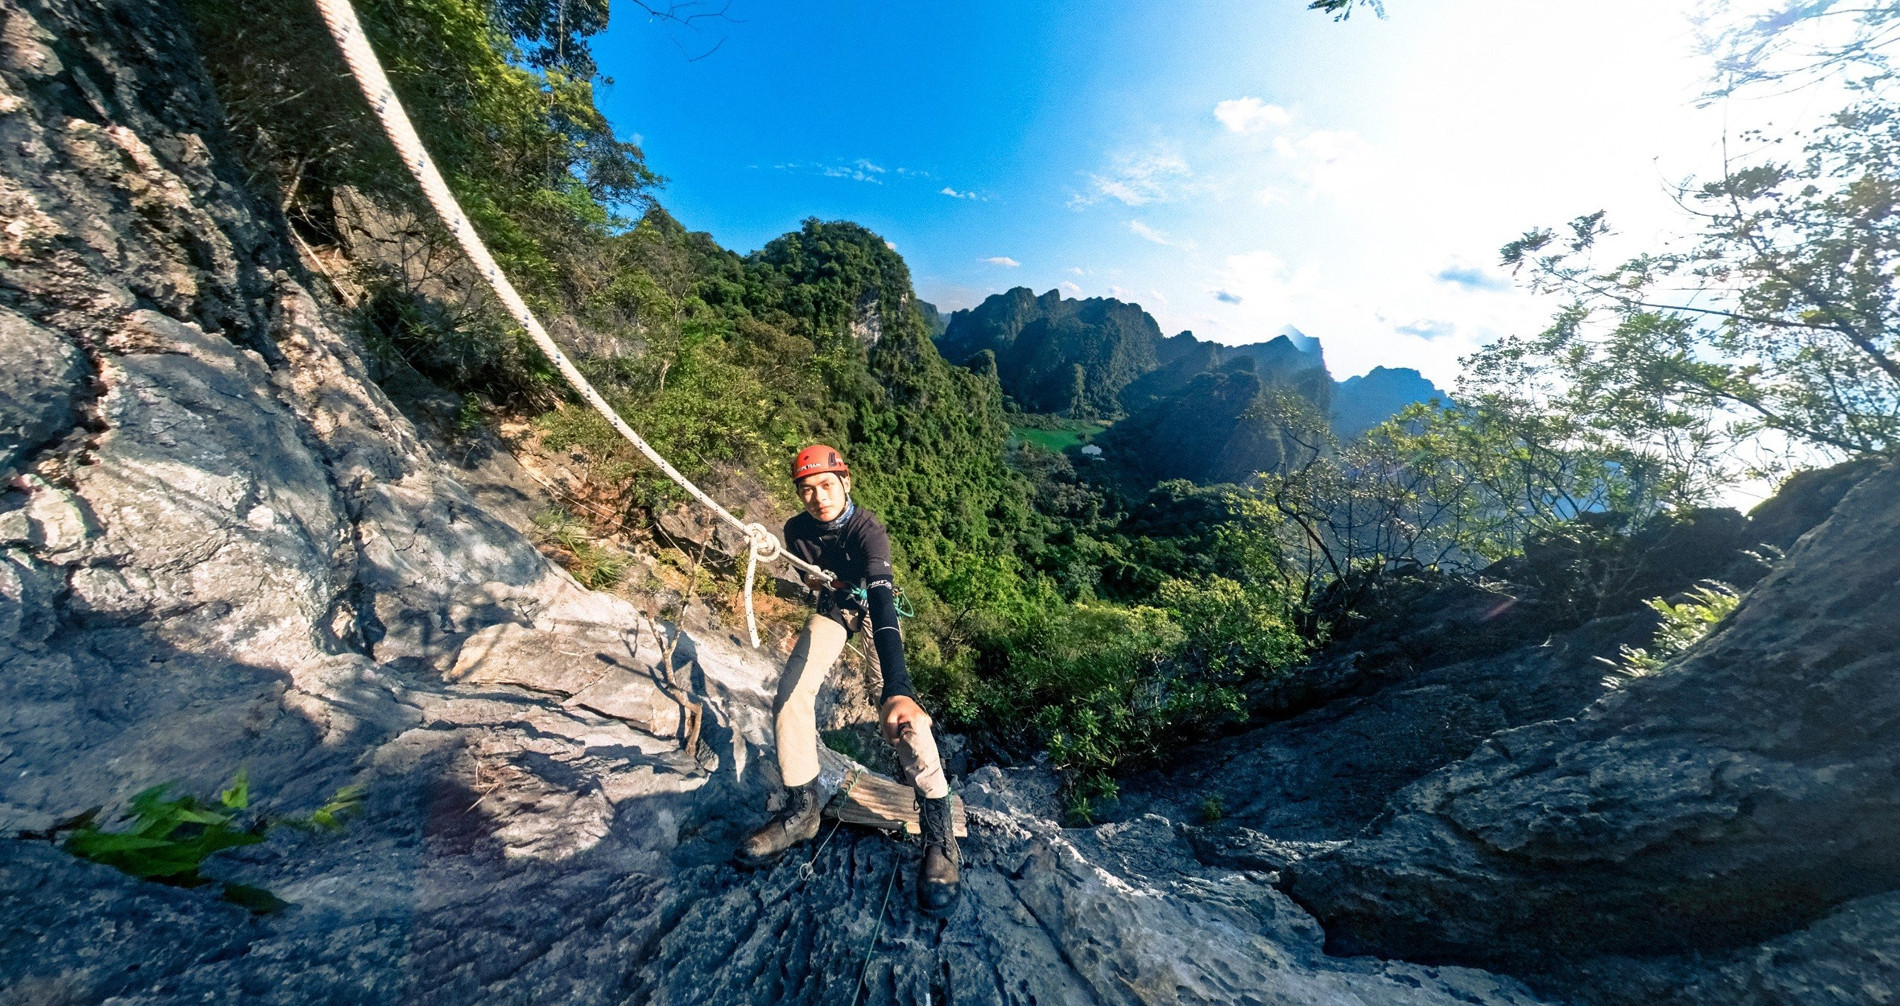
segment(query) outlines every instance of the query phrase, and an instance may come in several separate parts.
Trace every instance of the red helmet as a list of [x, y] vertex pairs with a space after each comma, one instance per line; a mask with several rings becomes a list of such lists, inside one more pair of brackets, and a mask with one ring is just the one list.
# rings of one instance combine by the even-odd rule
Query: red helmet
[[837, 450], [827, 445], [817, 444], [805, 448], [798, 453], [791, 468], [791, 477], [795, 481], [807, 476], [829, 472], [849, 474], [849, 469]]

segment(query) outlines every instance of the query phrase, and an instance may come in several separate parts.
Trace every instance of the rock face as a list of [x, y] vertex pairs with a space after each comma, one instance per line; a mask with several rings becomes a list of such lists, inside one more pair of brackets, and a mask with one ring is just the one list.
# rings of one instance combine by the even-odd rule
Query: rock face
[[1494, 734], [1472, 755], [1400, 792], [1369, 835], [1295, 867], [1292, 892], [1325, 922], [1334, 949], [1428, 959], [1538, 966], [1595, 955], [1732, 948], [1777, 936], [1848, 903], [1900, 887], [1900, 745], [1900, 624], [1892, 617], [1900, 596], [1891, 558], [1900, 540], [1900, 472], [1890, 467], [1859, 484], [1705, 644], [1656, 675], [1633, 681], [1575, 716]]
[[[1171, 478], [1185, 478], [1200, 484], [1247, 482], [1261, 472], [1279, 470], [1288, 459], [1301, 457], [1303, 431], [1286, 429], [1273, 417], [1272, 398], [1285, 387], [1255, 370], [1252, 359], [1243, 357], [1217, 371], [1199, 374], [1176, 394], [1147, 404], [1107, 430], [1097, 439], [1108, 457], [1140, 477], [1145, 485]], [[1321, 393], [1330, 382], [1323, 371], [1306, 371], [1304, 392]]]
[[[1180, 819], [1191, 819], [1198, 800], [1217, 795], [1224, 815], [1216, 831], [1238, 826], [1282, 840], [1324, 842], [1350, 839], [1384, 810], [1390, 798], [1420, 777], [1469, 755], [1496, 732], [1573, 714], [1603, 694], [1605, 669], [1596, 657], [1649, 639], [1655, 620], [1629, 614], [1555, 634], [1535, 645], [1413, 671], [1381, 673], [1352, 666], [1366, 655], [1357, 652], [1337, 657], [1343, 694], [1289, 719], [1205, 746], [1163, 775], [1132, 787], [1138, 793], [1163, 796], [1153, 808]], [[1347, 691], [1353, 678], [1362, 695]], [[1314, 667], [1315, 677], [1333, 669]]]
[[1138, 306], [1106, 298], [1066, 300], [1054, 289], [1039, 297], [1022, 287], [991, 296], [975, 308], [953, 312], [936, 340], [946, 359], [960, 363], [985, 350], [993, 352], [1003, 389], [1032, 412], [1054, 413], [1078, 409], [1077, 415], [1118, 414], [1117, 396], [1128, 382], [1157, 366], [1156, 351], [1163, 339], [1155, 321]]
[[1414, 403], [1434, 401], [1449, 402], [1449, 396], [1416, 370], [1409, 368], [1389, 368], [1380, 366], [1363, 375], [1351, 377], [1337, 383], [1334, 393], [1331, 419], [1334, 432], [1343, 440], [1349, 440], [1384, 421]]
[[[366, 372], [343, 321], [310, 292], [271, 207], [250, 197], [221, 148], [218, 108], [193, 59], [181, 11], [161, 0], [0, 0], [0, 382], [0, 459], [10, 480], [0, 502], [0, 830], [0, 894], [0, 1002], [847, 1002], [886, 1003], [1536, 1003], [1518, 982], [1470, 970], [1325, 956], [1318, 926], [1260, 874], [1201, 865], [1178, 828], [1155, 816], [1088, 833], [1057, 828], [1047, 779], [985, 770], [961, 783], [970, 810], [966, 900], [947, 922], [910, 909], [917, 850], [881, 835], [846, 828], [767, 872], [738, 872], [728, 854], [774, 791], [767, 726], [777, 660], [649, 620], [629, 601], [584, 591], [457, 482]], [[167, 779], [204, 795], [244, 766], [266, 813], [305, 812], [347, 783], [366, 788], [362, 813], [338, 836], [277, 828], [265, 843], [213, 857], [207, 875], [267, 887], [294, 907], [262, 917], [216, 899], [215, 888], [179, 889], [137, 880], [25, 835]]]

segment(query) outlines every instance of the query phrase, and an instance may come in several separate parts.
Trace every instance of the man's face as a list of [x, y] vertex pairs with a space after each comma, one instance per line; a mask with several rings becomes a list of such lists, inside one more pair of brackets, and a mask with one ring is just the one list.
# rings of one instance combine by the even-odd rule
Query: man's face
[[837, 473], [825, 472], [799, 479], [797, 485], [798, 494], [808, 514], [823, 523], [837, 519], [844, 511], [849, 491], [849, 480]]

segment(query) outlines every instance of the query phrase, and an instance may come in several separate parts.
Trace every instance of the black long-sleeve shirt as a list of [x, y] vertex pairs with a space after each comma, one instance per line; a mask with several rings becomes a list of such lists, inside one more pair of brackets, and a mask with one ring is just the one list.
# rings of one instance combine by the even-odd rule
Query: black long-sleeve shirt
[[[853, 505], [853, 511], [838, 528], [828, 528], [807, 513], [797, 514], [785, 524], [784, 541], [792, 553], [833, 573], [838, 581], [819, 591], [818, 612], [851, 628], [850, 611], [864, 614], [867, 618], [884, 681], [880, 705], [897, 695], [915, 698], [907, 671], [896, 607], [894, 576], [888, 532], [879, 520], [865, 508]], [[859, 586], [866, 590], [863, 603], [854, 595]]]

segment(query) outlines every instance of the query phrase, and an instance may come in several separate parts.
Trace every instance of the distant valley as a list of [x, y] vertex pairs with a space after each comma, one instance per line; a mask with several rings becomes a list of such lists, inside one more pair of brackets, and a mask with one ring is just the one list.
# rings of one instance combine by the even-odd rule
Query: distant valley
[[944, 317], [931, 305], [920, 305], [945, 359], [977, 371], [994, 370], [1004, 391], [1027, 413], [1113, 424], [1095, 440], [1107, 458], [1146, 480], [1181, 478], [1204, 484], [1245, 481], [1257, 472], [1276, 469], [1311, 440], [1311, 429], [1324, 423], [1340, 441], [1354, 438], [1414, 403], [1449, 397], [1414, 369], [1377, 367], [1365, 375], [1336, 381], [1328, 369], [1320, 341], [1290, 327], [1264, 342], [1234, 346], [1200, 340], [1189, 331], [1165, 337], [1154, 319], [1138, 305], [1109, 298], [1065, 299], [1055, 289], [1039, 296], [1021, 286]]

